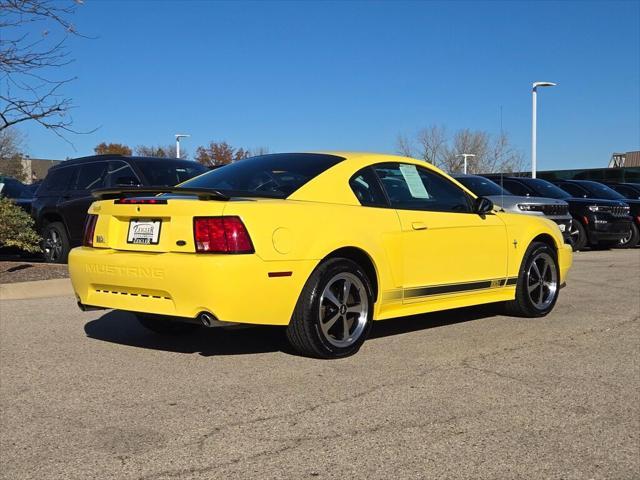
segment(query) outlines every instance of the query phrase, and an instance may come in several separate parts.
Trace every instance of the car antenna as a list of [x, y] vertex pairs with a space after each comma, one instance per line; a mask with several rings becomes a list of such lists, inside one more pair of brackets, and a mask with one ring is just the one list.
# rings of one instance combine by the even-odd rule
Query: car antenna
[[504, 193], [503, 178], [503, 174], [501, 171], [500, 176], [501, 195], [501, 208], [503, 212], [504, 210]]

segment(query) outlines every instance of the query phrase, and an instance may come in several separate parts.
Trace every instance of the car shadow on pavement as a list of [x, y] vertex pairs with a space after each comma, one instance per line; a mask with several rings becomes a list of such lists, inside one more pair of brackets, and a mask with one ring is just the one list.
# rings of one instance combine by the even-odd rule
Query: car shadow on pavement
[[[87, 323], [84, 329], [87, 336], [94, 339], [128, 346], [182, 353], [198, 353], [203, 356], [241, 355], [274, 352], [296, 355], [286, 340], [284, 327], [260, 326], [233, 328], [200, 328], [191, 333], [179, 336], [165, 336], [149, 331], [139, 324], [131, 313], [115, 310], [104, 314], [100, 317]], [[380, 338], [408, 333], [491, 317], [497, 314], [495, 305], [484, 305], [437, 312], [375, 322], [369, 338]]]
[[369, 336], [370, 339], [399, 335], [416, 331], [447, 326], [465, 322], [483, 319], [498, 315], [499, 311], [497, 305], [493, 304], [483, 305], [440, 311], [424, 314], [415, 315], [374, 322], [371, 334]]
[[187, 334], [177, 336], [161, 335], [148, 330], [138, 323], [134, 315], [127, 312], [115, 310], [104, 314], [100, 317], [87, 323], [84, 328], [86, 335], [90, 338], [118, 344], [136, 347], [182, 353], [198, 353], [204, 356], [214, 356], [252, 354], [282, 351], [292, 353], [287, 345], [283, 328], [263, 326], [240, 328], [199, 328]]

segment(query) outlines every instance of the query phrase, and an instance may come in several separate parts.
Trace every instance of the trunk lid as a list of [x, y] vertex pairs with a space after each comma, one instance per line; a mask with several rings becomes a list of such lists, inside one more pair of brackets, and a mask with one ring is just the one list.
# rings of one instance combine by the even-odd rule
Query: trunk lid
[[[165, 196], [163, 197], [140, 197], [123, 200], [136, 203], [124, 203], [117, 199], [102, 200], [93, 203], [89, 210], [90, 214], [98, 215], [94, 236], [94, 247], [121, 250], [147, 252], [195, 252], [193, 225], [193, 218], [200, 216], [223, 216], [227, 201], [213, 200], [202, 201], [194, 197], [176, 196]], [[153, 200], [160, 203], [145, 203]]]

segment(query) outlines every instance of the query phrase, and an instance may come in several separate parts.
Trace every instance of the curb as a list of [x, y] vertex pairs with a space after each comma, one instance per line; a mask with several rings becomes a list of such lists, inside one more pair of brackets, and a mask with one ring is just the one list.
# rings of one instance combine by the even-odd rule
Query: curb
[[65, 278], [63, 279], [58, 279], [0, 284], [0, 300], [11, 300], [32, 299], [53, 297], [66, 296], [74, 296], [74, 291], [70, 279]]

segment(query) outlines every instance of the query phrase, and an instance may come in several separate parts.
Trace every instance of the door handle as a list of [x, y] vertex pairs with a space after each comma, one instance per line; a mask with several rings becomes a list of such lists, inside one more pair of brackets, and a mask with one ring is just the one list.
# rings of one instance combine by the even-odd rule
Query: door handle
[[420, 222], [413, 222], [412, 224], [412, 228], [415, 230], [426, 230], [427, 228], [427, 227], [424, 223]]

